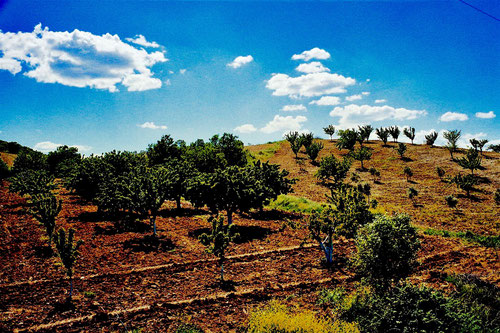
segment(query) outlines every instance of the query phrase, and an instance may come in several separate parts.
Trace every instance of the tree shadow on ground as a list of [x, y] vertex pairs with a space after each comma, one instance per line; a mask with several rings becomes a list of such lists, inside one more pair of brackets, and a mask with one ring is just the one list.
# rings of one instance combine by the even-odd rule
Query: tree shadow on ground
[[109, 224], [105, 226], [96, 225], [94, 228], [94, 235], [114, 235], [129, 232], [144, 233], [151, 230], [151, 227], [149, 223], [147, 223], [135, 220], [126, 220], [124, 221], [118, 221], [113, 224]]
[[198, 215], [206, 215], [211, 214], [206, 210], [198, 208], [181, 208], [181, 210], [177, 210], [176, 208], [173, 209], [161, 210], [158, 215], [158, 216], [165, 217], [190, 217]]
[[411, 158], [406, 156], [401, 158], [404, 162], [411, 162], [414, 160]]
[[336, 256], [334, 255], [332, 259], [332, 263], [327, 263], [325, 258], [323, 257], [321, 258], [320, 263], [319, 262], [321, 268], [332, 271], [338, 271], [347, 267], [349, 263], [349, 260], [347, 256]]
[[139, 215], [127, 212], [121, 212], [113, 213], [98, 211], [92, 212], [83, 212], [76, 217], [72, 217], [74, 218], [70, 219], [74, 222], [94, 222], [115, 221], [121, 221], [135, 219], [139, 217]]
[[466, 194], [463, 194], [461, 193], [457, 195], [457, 198], [460, 198], [467, 199], [474, 202], [480, 202], [486, 200], [481, 198], [480, 198], [472, 194], [471, 193], [468, 197]]
[[245, 213], [244, 216], [252, 219], [264, 221], [277, 220], [282, 220], [286, 218], [295, 220], [297, 219], [301, 219], [301, 215], [299, 213], [287, 212], [274, 209], [270, 210], [256, 211]]
[[[243, 226], [233, 225], [233, 231], [239, 235], [234, 239], [234, 243], [239, 244], [245, 243], [254, 240], [258, 239], [258, 240], [266, 238], [269, 235], [276, 232], [270, 229], [258, 226]], [[205, 233], [209, 234], [212, 230], [209, 228], [199, 228], [189, 232], [188, 236], [198, 239], [201, 235]]]
[[491, 180], [487, 177], [482, 176], [478, 176], [476, 175], [475, 177], [479, 184], [491, 184]]
[[221, 281], [219, 280], [217, 280], [207, 286], [208, 288], [212, 289], [228, 291], [234, 291], [236, 290], [236, 286], [240, 285], [239, 284], [238, 282], [231, 280], [226, 280], [221, 283]]
[[51, 311], [48, 314], [49, 318], [57, 314], [74, 311], [76, 308], [72, 301], [67, 297], [62, 301], [58, 300], [53, 303], [53, 307]]
[[53, 247], [51, 247], [47, 245], [43, 245], [39, 246], [35, 246], [33, 247], [34, 251], [34, 256], [38, 258], [46, 259], [51, 258], [55, 256], [55, 254], [52, 248]]
[[142, 252], [146, 253], [155, 252], [166, 252], [171, 250], [175, 248], [175, 245], [171, 239], [164, 237], [156, 237], [152, 235], [147, 235], [143, 237], [139, 237], [128, 240], [123, 243], [123, 249], [129, 249], [134, 252]]

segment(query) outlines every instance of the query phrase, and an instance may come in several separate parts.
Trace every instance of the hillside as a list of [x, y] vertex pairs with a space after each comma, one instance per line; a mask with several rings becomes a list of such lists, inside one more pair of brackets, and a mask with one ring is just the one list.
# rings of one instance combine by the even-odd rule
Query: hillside
[[[145, 331], [173, 331], [182, 322], [194, 323], [208, 332], [235, 332], [246, 326], [249, 311], [275, 297], [309, 309], [322, 310], [317, 303], [319, 289], [342, 287], [350, 290], [359, 281], [348, 261], [355, 250], [354, 241], [341, 238], [335, 241], [333, 269], [326, 268], [321, 264], [322, 252], [314, 242], [308, 238], [303, 214], [266, 209], [262, 212], [236, 215], [234, 221], [239, 237], [228, 251], [228, 259], [225, 263], [227, 278], [232, 284], [226, 289], [220, 289], [216, 281], [219, 268], [214, 256], [206, 252], [198, 239], [199, 234], [207, 231], [209, 211], [196, 208], [183, 201], [183, 211], [178, 213], [173, 202], [165, 203], [157, 220], [159, 240], [151, 243], [149, 224], [145, 221], [127, 227], [97, 211], [97, 207], [61, 187], [56, 194], [63, 204], [57, 223], [66, 228], [75, 228], [79, 238], [84, 241], [75, 269], [75, 294], [72, 308], [65, 308], [62, 301], [67, 292], [68, 281], [56, 257], [47, 256], [43, 249], [46, 242], [41, 228], [27, 213], [30, 207], [26, 199], [9, 191], [5, 180], [0, 188], [0, 261], [4, 264], [0, 276], [0, 330], [13, 330], [77, 332], [82, 330], [129, 331], [136, 328]], [[441, 181], [434, 170], [437, 165], [445, 168], [448, 176], [462, 171], [443, 148], [431, 148], [421, 145], [408, 145], [407, 161], [402, 161], [393, 149], [373, 140], [368, 145], [373, 151], [373, 158], [364, 165], [381, 170], [381, 181], [376, 185], [367, 171], [354, 171], [361, 165], [355, 161], [351, 170], [358, 173], [362, 182], [371, 183], [372, 195], [379, 203], [378, 212], [407, 212], [419, 228], [422, 246], [419, 256], [420, 267], [409, 277], [411, 281], [447, 290], [452, 287], [445, 277], [455, 273], [474, 274], [500, 287], [498, 250], [471, 239], [470, 235], [489, 239], [499, 235], [500, 220], [499, 207], [493, 202], [493, 192], [500, 187], [500, 154], [486, 152], [483, 161], [484, 169], [477, 171], [483, 182], [475, 188], [472, 199], [466, 198], [453, 186]], [[313, 177], [317, 169], [301, 152], [297, 163], [287, 141], [247, 147], [257, 158], [279, 164], [297, 179], [292, 196], [308, 199], [308, 204], [322, 203], [328, 191]], [[459, 197], [458, 210], [446, 207], [443, 196], [453, 194]], [[325, 149], [320, 153], [320, 158], [332, 153], [336, 156], [342, 155], [331, 142], [324, 140]], [[406, 190], [410, 185], [420, 191], [414, 206], [408, 198]], [[410, 184], [402, 173], [403, 166], [411, 166], [414, 175]]]

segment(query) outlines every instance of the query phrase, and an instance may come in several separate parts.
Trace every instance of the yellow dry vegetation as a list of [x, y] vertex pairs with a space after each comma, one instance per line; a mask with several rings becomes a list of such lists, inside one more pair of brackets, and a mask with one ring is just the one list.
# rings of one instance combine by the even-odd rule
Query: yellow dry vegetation
[[281, 332], [288, 333], [360, 333], [356, 324], [339, 321], [334, 321], [320, 317], [314, 312], [310, 310], [292, 309], [276, 300], [271, 300], [266, 307], [256, 309], [251, 312], [249, 316], [249, 321], [248, 332], [255, 333]]

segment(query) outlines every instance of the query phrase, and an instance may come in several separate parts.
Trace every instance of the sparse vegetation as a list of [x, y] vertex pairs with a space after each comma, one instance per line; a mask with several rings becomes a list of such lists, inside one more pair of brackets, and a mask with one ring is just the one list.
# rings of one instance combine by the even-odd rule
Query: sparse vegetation
[[407, 146], [403, 143], [399, 143], [397, 147], [398, 148], [394, 148], [398, 154], [399, 154], [401, 159], [404, 159], [404, 154], [405, 154], [407, 150]]
[[445, 195], [445, 201], [447, 205], [451, 208], [455, 208], [456, 209], [458, 203], [458, 199], [455, 197], [451, 195], [447, 195], [446, 197]]
[[313, 142], [307, 147], [306, 148], [306, 153], [311, 160], [313, 164], [314, 164], [317, 157], [318, 157], [319, 153], [324, 147], [324, 145], [320, 142]]
[[447, 148], [450, 153], [451, 158], [452, 160], [454, 159], [453, 154], [457, 150], [458, 146], [457, 144], [458, 140], [461, 136], [461, 131], [455, 130], [451, 130], [449, 131], [445, 131], [443, 134], [444, 137], [448, 142], [445, 148]]
[[403, 170], [403, 173], [405, 176], [408, 183], [410, 181], [412, 176], [413, 176], [413, 172], [412, 170], [409, 166], [405, 166]]
[[479, 169], [481, 166], [481, 158], [477, 150], [470, 148], [467, 152], [466, 156], [458, 159], [457, 161], [458, 165], [459, 165], [465, 169], [467, 169], [471, 170], [471, 175], [475, 174], [474, 173], [474, 170]]
[[415, 206], [416, 202], [415, 200], [419, 193], [415, 188], [411, 187], [407, 189], [407, 193], [408, 197], [413, 203]]
[[404, 135], [410, 139], [411, 141], [412, 146], [415, 138], [415, 128], [411, 127], [405, 127], [403, 130]]
[[425, 134], [426, 145], [428, 145], [432, 148], [438, 136], [438, 133], [434, 131], [430, 133], [426, 135]]
[[367, 147], [359, 147], [361, 148], [355, 150], [351, 152], [351, 157], [352, 157], [356, 160], [360, 161], [361, 163], [361, 170], [365, 170], [365, 168], [363, 162], [371, 159], [372, 153]]
[[445, 176], [446, 172], [444, 168], [438, 166], [437, 168], [436, 166], [436, 172], [438, 175], [441, 181], [442, 181], [444, 176]]
[[370, 175], [373, 177], [373, 181], [375, 182], [379, 182], [381, 176], [380, 171], [373, 167], [372, 166], [369, 170]]
[[72, 297], [73, 287], [73, 266], [79, 254], [79, 249], [83, 242], [84, 241], [78, 240], [75, 244], [75, 239], [74, 237], [75, 233], [75, 229], [70, 229], [66, 235], [66, 231], [64, 228], [60, 228], [56, 234], [55, 233], [54, 241], [57, 251], [63, 265], [70, 280], [70, 284], [69, 301]]
[[400, 129], [396, 126], [392, 126], [388, 128], [389, 133], [393, 139], [393, 142], [396, 143], [400, 134]]
[[385, 128], [381, 127], [376, 129], [376, 134], [381, 141], [383, 141], [383, 145], [386, 147], [389, 136], [390, 133], [388, 128]]
[[346, 177], [352, 164], [351, 158], [345, 157], [341, 160], [337, 159], [334, 155], [330, 155], [321, 159], [319, 168], [316, 174], [316, 177], [323, 182], [328, 182], [333, 179], [332, 187], [338, 187], [343, 181]]
[[348, 129], [344, 130], [339, 130], [338, 133], [339, 138], [336, 144], [336, 147], [340, 150], [346, 149], [350, 151], [353, 151], [356, 143], [357, 142], [358, 134], [354, 129]]
[[335, 133], [335, 127], [332, 125], [328, 125], [328, 126], [323, 128], [323, 129], [325, 133], [326, 134], [330, 136], [330, 141], [334, 140], [332, 138]]

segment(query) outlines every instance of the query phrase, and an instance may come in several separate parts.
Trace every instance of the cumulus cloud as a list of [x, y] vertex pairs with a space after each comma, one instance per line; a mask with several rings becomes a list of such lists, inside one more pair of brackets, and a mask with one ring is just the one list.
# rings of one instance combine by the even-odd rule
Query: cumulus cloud
[[361, 100], [363, 96], [360, 94], [355, 95], [349, 96], [345, 98], [347, 100], [345, 101], [350, 101], [350, 102], [358, 100]]
[[298, 111], [307, 111], [307, 109], [304, 105], [300, 104], [296, 105], [286, 105], [280, 110], [289, 112]]
[[235, 128], [234, 129], [235, 132], [243, 133], [243, 134], [255, 132], [257, 130], [254, 125], [250, 124], [245, 124], [240, 126], [239, 126]]
[[490, 112], [478, 112], [474, 115], [478, 118], [485, 119], [491, 119], [496, 117], [496, 114], [492, 111], [488, 111]]
[[[40, 151], [45, 152], [53, 151], [57, 149], [59, 147], [64, 145], [65, 144], [54, 143], [49, 141], [46, 141], [42, 142], [38, 142], [33, 148]], [[92, 147], [84, 145], [73, 145], [69, 147], [72, 147], [77, 148], [79, 152], [84, 152], [88, 151], [92, 149]]]
[[330, 68], [325, 67], [319, 62], [312, 62], [308, 63], [303, 63], [296, 67], [296, 70], [300, 72], [307, 73], [309, 73], [330, 72]]
[[313, 104], [325, 106], [331, 106], [340, 104], [340, 98], [335, 96], [323, 96], [318, 100], [314, 100], [309, 103], [309, 104]]
[[161, 130], [167, 129], [167, 126], [163, 125], [157, 125], [153, 122], [144, 122], [143, 124], [139, 124], [136, 126], [146, 129], [152, 129], [154, 130], [159, 129], [163, 129]]
[[265, 133], [272, 133], [280, 131], [282, 132], [293, 131], [298, 131], [302, 129], [302, 124], [308, 120], [305, 116], [295, 116], [297, 117], [289, 116], [285, 116], [275, 115], [275, 117], [262, 128], [261, 127], [261, 131]]
[[387, 100], [385, 99], [377, 99], [376, 98], [375, 103], [379, 104], [387, 102]]
[[467, 115], [463, 113], [451, 112], [446, 112], [440, 116], [439, 120], [444, 122], [457, 121], [464, 121], [468, 120], [468, 116]]
[[356, 80], [349, 77], [345, 77], [341, 75], [323, 72], [321, 73], [312, 73], [303, 75], [296, 77], [291, 77], [285, 74], [280, 73], [272, 75], [271, 79], [267, 81], [266, 88], [273, 90], [273, 96], [288, 96], [293, 98], [302, 97], [311, 97], [324, 95], [328, 94], [345, 93], [347, 87], [355, 84]]
[[402, 108], [396, 108], [389, 106], [381, 106], [359, 105], [351, 104], [343, 107], [336, 107], [330, 112], [330, 116], [335, 117], [340, 117], [339, 124], [342, 127], [346, 127], [386, 120], [411, 120], [427, 114], [426, 110], [413, 110]]
[[292, 56], [292, 60], [301, 60], [308, 61], [312, 59], [316, 59], [323, 60], [328, 59], [330, 58], [330, 54], [326, 51], [317, 47], [314, 48], [310, 50], [304, 51], [300, 54], [296, 54]]
[[362, 92], [362, 95], [366, 96], [370, 95], [370, 92], [364, 91], [366, 92]]
[[144, 36], [139, 34], [140, 35], [137, 35], [133, 38], [126, 38], [126, 40], [132, 43], [146, 47], [157, 48], [161, 47], [160, 46], [159, 44], [153, 41], [154, 42], [148, 42]]
[[122, 41], [118, 35], [105, 34], [101, 36], [76, 29], [72, 32], [62, 31], [50, 31], [46, 26], [43, 30], [40, 24], [35, 27], [33, 32], [4, 33], [0, 31], [0, 49], [2, 56], [0, 60], [0, 69], [7, 70], [14, 74], [21, 72], [24, 66], [24, 75], [44, 83], [57, 83], [74, 87], [88, 87], [107, 90], [111, 92], [118, 91], [117, 84], [122, 84], [130, 91], [137, 91], [160, 88], [162, 84], [160, 79], [154, 77], [150, 68], [155, 64], [167, 61], [163, 52], [157, 51], [149, 53], [142, 48], [138, 49], [133, 46]]
[[254, 60], [252, 56], [250, 55], [246, 55], [248, 56], [239, 56], [235, 58], [232, 62], [227, 64], [228, 67], [236, 68], [240, 68], [240, 67], [253, 61]]

